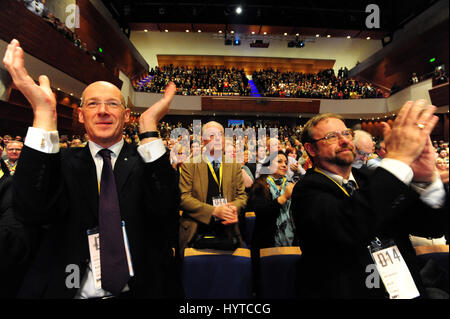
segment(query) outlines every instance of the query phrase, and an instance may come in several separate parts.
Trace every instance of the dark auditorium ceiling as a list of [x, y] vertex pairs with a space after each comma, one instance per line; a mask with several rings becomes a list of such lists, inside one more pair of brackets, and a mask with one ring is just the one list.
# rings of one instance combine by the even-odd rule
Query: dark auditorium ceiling
[[[338, 1], [304, 0], [240, 1], [195, 1], [183, 0], [179, 1], [119, 0], [102, 0], [105, 5], [124, 30], [142, 30], [146, 29], [150, 31], [184, 31], [188, 29], [192, 31], [213, 32], [239, 30], [235, 32], [260, 34], [277, 35], [287, 33], [291, 35], [298, 33], [304, 36], [312, 36], [316, 34], [325, 35], [329, 34], [334, 37], [343, 37], [349, 35], [353, 37], [379, 39], [394, 32], [438, 1], [436, 0], [376, 0], [358, 1], [354, 0]], [[380, 29], [368, 29], [365, 24], [366, 18], [370, 13], [366, 13], [366, 6], [372, 3], [378, 4], [380, 11]], [[234, 11], [239, 4], [242, 8], [242, 13], [238, 14]]]

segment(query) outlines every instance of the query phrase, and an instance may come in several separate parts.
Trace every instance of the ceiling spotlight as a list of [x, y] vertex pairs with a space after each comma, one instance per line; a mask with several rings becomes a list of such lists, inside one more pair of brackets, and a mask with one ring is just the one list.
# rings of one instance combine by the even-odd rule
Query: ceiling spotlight
[[144, 29], [144, 32], [148, 32], [148, 30], [146, 29]]
[[327, 38], [331, 38], [331, 35], [327, 35]]
[[165, 32], [169, 32], [166, 28], [165, 31]]
[[236, 9], [236, 13], [239, 14], [243, 13], [242, 12], [242, 9], [239, 5]]
[[198, 33], [201, 33], [203, 31], [199, 30], [198, 29]]
[[284, 33], [284, 36], [287, 36], [287, 33]]
[[219, 30], [218, 33], [221, 34], [222, 32], [222, 30]]
[[302, 48], [306, 45], [305, 44], [303, 40], [301, 40], [297, 42], [296, 45], [297, 48]]
[[299, 33], [296, 33], [296, 36], [299, 36]]
[[263, 32], [264, 35], [268, 34], [266, 33], [268, 32]]
[[232, 34], [234, 34], [234, 31], [232, 30], [229, 32]]
[[57, 88], [58, 92], [60, 89], [61, 88]]
[[187, 33], [190, 32], [188, 29], [185, 30]]
[[254, 31], [251, 32], [253, 36], [255, 33]]
[[320, 37], [320, 35], [318, 34], [316, 34], [316, 37]]

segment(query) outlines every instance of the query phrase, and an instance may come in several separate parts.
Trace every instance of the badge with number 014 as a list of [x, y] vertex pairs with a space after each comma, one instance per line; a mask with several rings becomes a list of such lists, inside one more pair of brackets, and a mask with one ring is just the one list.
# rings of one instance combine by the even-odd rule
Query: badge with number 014
[[376, 265], [377, 270], [388, 293], [389, 293], [390, 299], [412, 299], [421, 296], [416, 286], [409, 270], [398, 248], [395, 244], [393, 240], [383, 241], [382, 243], [377, 237], [368, 248], [372, 258]]

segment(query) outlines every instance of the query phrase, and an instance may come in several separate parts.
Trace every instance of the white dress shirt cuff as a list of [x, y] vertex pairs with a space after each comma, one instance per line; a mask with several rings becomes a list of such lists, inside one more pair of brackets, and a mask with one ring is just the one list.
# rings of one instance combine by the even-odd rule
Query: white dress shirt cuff
[[436, 172], [436, 176], [435, 180], [431, 184], [424, 188], [417, 184], [413, 182], [411, 186], [415, 191], [419, 193], [422, 200], [429, 205], [434, 208], [440, 208], [444, 206], [445, 200], [445, 196], [446, 196], [443, 184], [438, 172]]
[[387, 170], [396, 177], [407, 185], [412, 187], [420, 196], [421, 200], [430, 206], [434, 208], [438, 208], [443, 207], [445, 200], [445, 191], [442, 182], [438, 176], [435, 181], [425, 188], [420, 187], [411, 182], [413, 178], [413, 172], [411, 168], [406, 164], [400, 161], [394, 159], [388, 158], [384, 158], [379, 166]]
[[411, 182], [413, 178], [413, 172], [409, 165], [406, 164], [398, 160], [393, 159], [389, 158], [384, 158], [380, 163], [380, 167], [381, 167], [388, 171], [395, 176], [400, 180], [408, 186]]
[[59, 145], [59, 136], [58, 131], [46, 131], [43, 129], [33, 127], [29, 127], [25, 139], [24, 144], [29, 147], [35, 150], [43, 152], [49, 154], [53, 154], [58, 153], [60, 148]]
[[153, 162], [154, 161], [161, 157], [166, 151], [166, 149], [161, 139], [158, 139], [139, 146], [137, 150], [141, 156], [145, 163]]

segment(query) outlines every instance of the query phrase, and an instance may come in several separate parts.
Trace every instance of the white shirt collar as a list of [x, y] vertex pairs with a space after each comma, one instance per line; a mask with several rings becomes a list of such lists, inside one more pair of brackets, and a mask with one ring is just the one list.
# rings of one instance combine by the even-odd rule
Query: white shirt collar
[[206, 152], [207, 157], [211, 164], [214, 161], [219, 161], [217, 162], [222, 163], [222, 156], [221, 156], [217, 158], [213, 158], [209, 153], [210, 152]]
[[342, 176], [332, 173], [321, 168], [320, 169], [320, 170], [336, 182], [340, 185], [341, 185], [342, 187], [343, 183], [347, 183], [349, 181], [354, 181], [356, 184], [356, 181], [351, 171], [350, 174], [350, 175], [348, 180], [344, 179]]
[[[118, 156], [124, 144], [124, 139], [122, 138], [119, 142], [107, 148], [114, 154], [115, 157], [119, 157]], [[100, 150], [104, 148], [94, 142], [90, 141], [89, 140], [88, 144], [90, 151], [92, 157], [95, 158]]]

